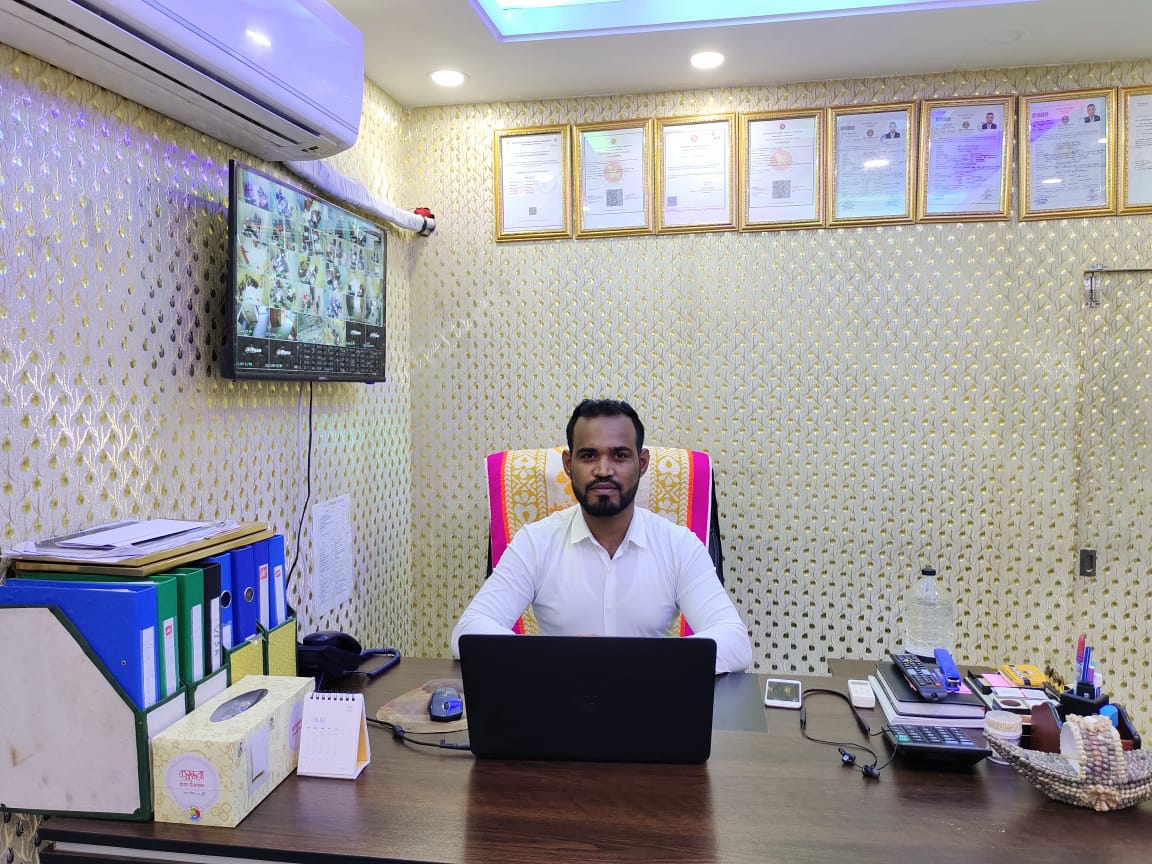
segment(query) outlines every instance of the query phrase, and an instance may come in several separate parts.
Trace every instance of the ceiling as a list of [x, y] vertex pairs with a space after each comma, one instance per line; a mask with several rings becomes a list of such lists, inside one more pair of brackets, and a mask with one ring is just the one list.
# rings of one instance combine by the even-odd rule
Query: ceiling
[[[500, 43], [466, 0], [328, 0], [364, 33], [366, 76], [406, 107], [777, 84], [821, 80], [919, 74], [990, 68], [1147, 59], [1152, 57], [1152, 0], [1054, 0], [921, 11], [910, 11], [645, 33]], [[689, 55], [700, 50], [720, 50], [728, 59], [719, 69], [703, 72], [689, 66]], [[456, 89], [441, 88], [431, 82], [428, 73], [446, 67], [466, 73], [468, 80]]]

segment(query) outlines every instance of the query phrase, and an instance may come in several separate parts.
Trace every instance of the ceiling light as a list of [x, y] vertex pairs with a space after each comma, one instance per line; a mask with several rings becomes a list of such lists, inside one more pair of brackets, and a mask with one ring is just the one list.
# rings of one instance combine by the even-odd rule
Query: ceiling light
[[255, 43], [264, 47], [271, 47], [272, 43], [268, 36], [261, 32], [251, 29], [246, 29], [245, 33], [248, 38]]
[[[469, 0], [469, 4], [497, 39], [502, 42], [723, 26], [736, 26], [777, 21], [790, 21], [929, 9], [1039, 2], [1041, 0], [706, 0], [663, 0], [659, 3], [652, 0]], [[1023, 30], [1008, 30], [985, 38], [993, 44], [1008, 44], [1022, 38]]]
[[430, 77], [435, 84], [445, 87], [455, 87], [460, 85], [466, 80], [466, 76], [458, 71], [445, 69], [436, 71], [431, 73]]
[[691, 62], [692, 66], [698, 69], [713, 69], [719, 67], [724, 61], [724, 55], [718, 52], [710, 51], [704, 51], [692, 55]]

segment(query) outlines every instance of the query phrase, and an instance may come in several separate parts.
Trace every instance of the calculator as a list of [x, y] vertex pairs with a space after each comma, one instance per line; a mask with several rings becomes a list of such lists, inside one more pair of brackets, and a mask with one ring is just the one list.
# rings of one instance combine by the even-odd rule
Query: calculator
[[892, 724], [885, 729], [885, 736], [895, 749], [906, 757], [963, 765], [972, 765], [991, 755], [992, 751], [982, 743], [980, 743], [964, 728], [943, 726]]

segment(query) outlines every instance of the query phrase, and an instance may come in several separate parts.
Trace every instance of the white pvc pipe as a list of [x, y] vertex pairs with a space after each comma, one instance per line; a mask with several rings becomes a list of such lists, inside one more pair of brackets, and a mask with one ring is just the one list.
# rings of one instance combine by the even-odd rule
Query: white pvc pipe
[[429, 236], [435, 229], [437, 220], [403, 210], [375, 197], [362, 182], [344, 176], [321, 160], [311, 161], [286, 161], [282, 163], [293, 173], [341, 201], [353, 205], [361, 210], [375, 214], [393, 224], [416, 232], [423, 236]]

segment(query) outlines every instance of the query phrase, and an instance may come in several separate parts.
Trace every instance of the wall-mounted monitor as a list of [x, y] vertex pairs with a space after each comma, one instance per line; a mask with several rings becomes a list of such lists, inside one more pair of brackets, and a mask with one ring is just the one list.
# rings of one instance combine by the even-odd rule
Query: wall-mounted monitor
[[316, 194], [310, 193], [234, 160], [230, 164], [228, 337], [223, 355], [223, 375], [237, 379], [348, 381], [384, 381], [386, 349], [385, 308], [386, 238], [385, 229]]

